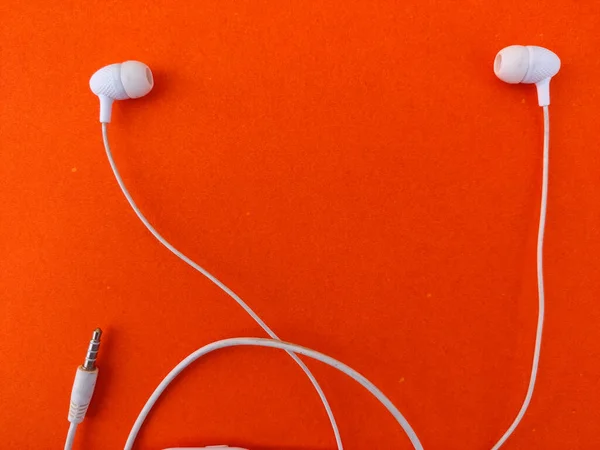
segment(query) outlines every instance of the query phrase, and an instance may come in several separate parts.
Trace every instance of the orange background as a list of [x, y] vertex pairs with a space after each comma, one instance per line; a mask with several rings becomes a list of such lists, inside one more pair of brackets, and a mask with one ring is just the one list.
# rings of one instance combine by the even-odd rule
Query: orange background
[[[487, 449], [501, 436], [521, 406], [529, 376], [536, 318], [535, 243], [541, 180], [542, 119], [533, 86], [507, 86], [493, 77], [492, 61], [499, 48], [515, 43], [546, 45], [561, 55], [564, 67], [552, 83], [550, 203], [546, 254], [548, 307], [539, 379], [531, 408], [506, 449], [591, 449], [599, 447], [600, 196], [597, 110], [600, 73], [599, 2], [368, 1], [27, 1], [5, 0], [0, 6], [0, 252], [0, 420], [3, 449], [62, 448], [73, 372], [82, 359], [93, 327], [105, 330], [95, 402], [76, 439], [78, 449], [120, 449], [144, 401], [166, 373], [191, 350], [222, 337], [264, 334], [228, 297], [157, 244], [132, 213], [115, 183], [101, 145], [97, 98], [89, 92], [88, 77], [102, 65], [134, 58], [150, 64], [157, 86], [148, 98], [115, 104], [110, 133], [116, 159], [137, 202], [165, 237], [236, 290], [282, 338], [321, 350], [355, 367], [378, 385], [404, 413], [427, 449]], [[156, 408], [137, 442], [140, 449], [227, 443], [258, 449], [334, 449], [334, 442], [326, 416], [307, 379], [287, 356], [271, 350], [235, 349], [212, 355], [183, 374]], [[317, 363], [310, 363], [330, 398], [348, 449], [409, 449], [409, 441], [381, 406], [344, 376]]]

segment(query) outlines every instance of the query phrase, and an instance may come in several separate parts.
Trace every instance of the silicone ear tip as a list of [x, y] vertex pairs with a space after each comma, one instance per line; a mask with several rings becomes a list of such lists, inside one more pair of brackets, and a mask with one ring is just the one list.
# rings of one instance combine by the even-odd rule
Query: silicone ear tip
[[129, 98], [138, 98], [147, 94], [152, 90], [154, 83], [152, 72], [148, 66], [138, 61], [127, 61], [121, 64], [121, 72], [120, 76], [123, 87]]
[[516, 84], [522, 82], [528, 72], [529, 64], [529, 56], [527, 48], [525, 46], [513, 45], [499, 51], [494, 61], [494, 72], [499, 79], [507, 83]]

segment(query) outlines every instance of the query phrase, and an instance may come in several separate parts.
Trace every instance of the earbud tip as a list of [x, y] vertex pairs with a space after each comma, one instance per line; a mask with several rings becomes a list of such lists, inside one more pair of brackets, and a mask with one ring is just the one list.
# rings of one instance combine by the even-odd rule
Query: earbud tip
[[129, 98], [139, 98], [149, 93], [153, 87], [154, 82], [152, 73], [148, 66], [138, 61], [127, 61], [122, 63], [121, 68], [121, 80], [123, 87]]
[[494, 61], [494, 72], [498, 78], [505, 82], [513, 84], [522, 82], [526, 75], [529, 67], [529, 56], [527, 48], [525, 46], [517, 45], [512, 45], [499, 51]]

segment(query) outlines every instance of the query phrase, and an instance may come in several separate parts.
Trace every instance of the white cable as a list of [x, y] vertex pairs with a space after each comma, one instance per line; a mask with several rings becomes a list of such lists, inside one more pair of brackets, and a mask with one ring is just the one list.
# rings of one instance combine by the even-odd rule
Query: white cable
[[138, 434], [146, 418], [159, 398], [172, 381], [184, 370], [196, 360], [214, 351], [235, 346], [250, 346], [274, 348], [303, 355], [322, 362], [342, 372], [360, 384], [374, 396], [392, 415], [402, 428], [410, 440], [415, 450], [423, 450], [423, 447], [413, 429], [401, 413], [387, 397], [371, 382], [357, 371], [337, 360], [320, 352], [297, 345], [276, 340], [257, 338], [231, 338], [213, 342], [195, 351], [179, 363], [162, 381], [151, 395], [138, 416], [130, 432], [124, 450], [132, 449]]
[[76, 432], [78, 424], [76, 423], [70, 423], [64, 447], [64, 450], [72, 450], [73, 445]]
[[[118, 184], [132, 209], [140, 220], [148, 230], [159, 242], [176, 256], [184, 262], [207, 278], [241, 306], [246, 312], [272, 339], [279, 340], [279, 338], [253, 310], [242, 299], [215, 276], [181, 252], [170, 243], [161, 235], [157, 231], [143, 214], [131, 196], [122, 179], [113, 158], [108, 139], [108, 128], [106, 123], [102, 123], [102, 135], [107, 157], [112, 170]], [[303, 362], [293, 353], [288, 352], [294, 361], [300, 366], [311, 382], [318, 394], [329, 418], [334, 434], [338, 450], [343, 450], [343, 446], [339, 430], [335, 418], [328, 401], [322, 389], [313, 374]]]
[[537, 243], [537, 277], [538, 299], [539, 304], [538, 309], [538, 317], [533, 359], [529, 384], [524, 401], [514, 421], [494, 446], [491, 450], [498, 450], [512, 434], [519, 424], [524, 416], [529, 406], [533, 393], [536, 381], [539, 363], [545, 310], [544, 278], [543, 267], [543, 254], [545, 227], [547, 211], [548, 183], [549, 173], [549, 148], [550, 132], [549, 113], [548, 106], [543, 106], [544, 126], [542, 190]]

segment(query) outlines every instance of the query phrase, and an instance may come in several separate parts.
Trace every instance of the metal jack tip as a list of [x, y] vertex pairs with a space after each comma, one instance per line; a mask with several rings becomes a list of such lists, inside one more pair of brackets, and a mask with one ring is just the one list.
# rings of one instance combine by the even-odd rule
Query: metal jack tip
[[89, 371], [94, 371], [96, 368], [96, 361], [100, 346], [100, 339], [102, 334], [102, 330], [100, 328], [96, 328], [93, 333], [88, 348], [86, 355], [85, 360], [82, 366], [84, 370]]

